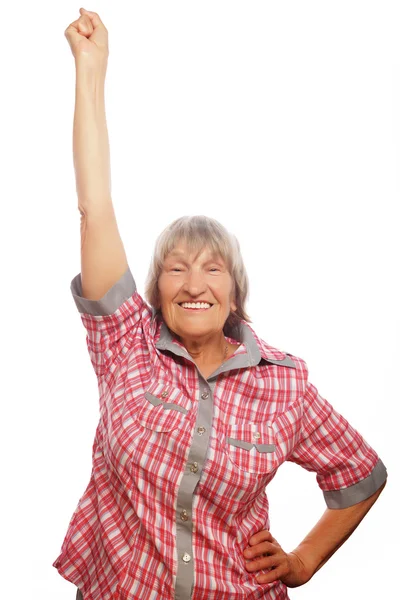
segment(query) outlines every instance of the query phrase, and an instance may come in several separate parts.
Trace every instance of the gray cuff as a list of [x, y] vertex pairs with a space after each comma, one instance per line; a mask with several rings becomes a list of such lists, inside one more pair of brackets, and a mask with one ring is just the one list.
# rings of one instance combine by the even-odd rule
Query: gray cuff
[[75, 303], [80, 313], [84, 313], [96, 316], [112, 315], [127, 299], [131, 297], [136, 290], [136, 285], [129, 267], [118, 281], [109, 289], [101, 299], [97, 300], [91, 300], [87, 299], [82, 296], [82, 291], [81, 272], [72, 279], [70, 287]]
[[328, 491], [323, 492], [326, 504], [331, 509], [337, 509], [346, 508], [362, 501], [368, 498], [377, 491], [387, 478], [387, 471], [385, 466], [379, 458], [377, 463], [370, 475], [361, 481], [349, 487], [338, 490]]

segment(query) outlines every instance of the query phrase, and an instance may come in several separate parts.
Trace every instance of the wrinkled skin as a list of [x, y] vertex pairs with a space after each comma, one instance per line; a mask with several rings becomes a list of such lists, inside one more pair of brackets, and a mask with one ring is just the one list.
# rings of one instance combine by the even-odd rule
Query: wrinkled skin
[[262, 574], [257, 577], [258, 583], [271, 583], [277, 580], [280, 580], [289, 587], [298, 587], [310, 580], [313, 574], [294, 552], [286, 553], [277, 541], [268, 530], [262, 530], [251, 537], [249, 541], [249, 547], [246, 548], [243, 553], [246, 560], [246, 569], [250, 572], [255, 572], [262, 569], [272, 569], [268, 574]]

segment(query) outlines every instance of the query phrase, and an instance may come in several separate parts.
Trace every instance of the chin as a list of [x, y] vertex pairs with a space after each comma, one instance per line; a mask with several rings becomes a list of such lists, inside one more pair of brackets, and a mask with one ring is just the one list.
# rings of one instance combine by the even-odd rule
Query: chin
[[216, 332], [215, 330], [211, 330], [202, 328], [198, 328], [194, 327], [187, 330], [183, 329], [180, 329], [178, 334], [180, 337], [187, 338], [193, 338], [202, 337], [208, 335], [215, 334]]
[[179, 336], [183, 338], [191, 338], [193, 339], [210, 335], [215, 334], [219, 331], [219, 329], [203, 327], [194, 325], [194, 326], [186, 328], [177, 327], [172, 330]]

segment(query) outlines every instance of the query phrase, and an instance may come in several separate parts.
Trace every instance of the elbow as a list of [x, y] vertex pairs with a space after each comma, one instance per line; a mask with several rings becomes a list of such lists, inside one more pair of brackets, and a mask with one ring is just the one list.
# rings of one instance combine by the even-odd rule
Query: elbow
[[377, 496], [378, 498], [379, 496], [383, 490], [386, 485], [387, 481], [387, 479], [385, 479], [383, 483], [378, 489], [375, 493]]
[[385, 478], [385, 480], [377, 490], [370, 496], [362, 501], [360, 504], [364, 504], [367, 508], [368, 511], [370, 507], [371, 508], [378, 498], [383, 490], [386, 484], [387, 480]]

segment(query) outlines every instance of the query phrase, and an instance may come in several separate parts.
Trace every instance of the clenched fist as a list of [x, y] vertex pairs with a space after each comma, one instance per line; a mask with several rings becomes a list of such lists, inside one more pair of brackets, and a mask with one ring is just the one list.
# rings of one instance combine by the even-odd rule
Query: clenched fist
[[70, 24], [65, 31], [65, 35], [69, 43], [71, 50], [76, 62], [84, 62], [86, 67], [96, 69], [103, 69], [107, 66], [107, 62], [109, 53], [108, 42], [108, 32], [97, 13], [85, 10], [84, 8], [79, 8], [81, 16], [75, 21]]

